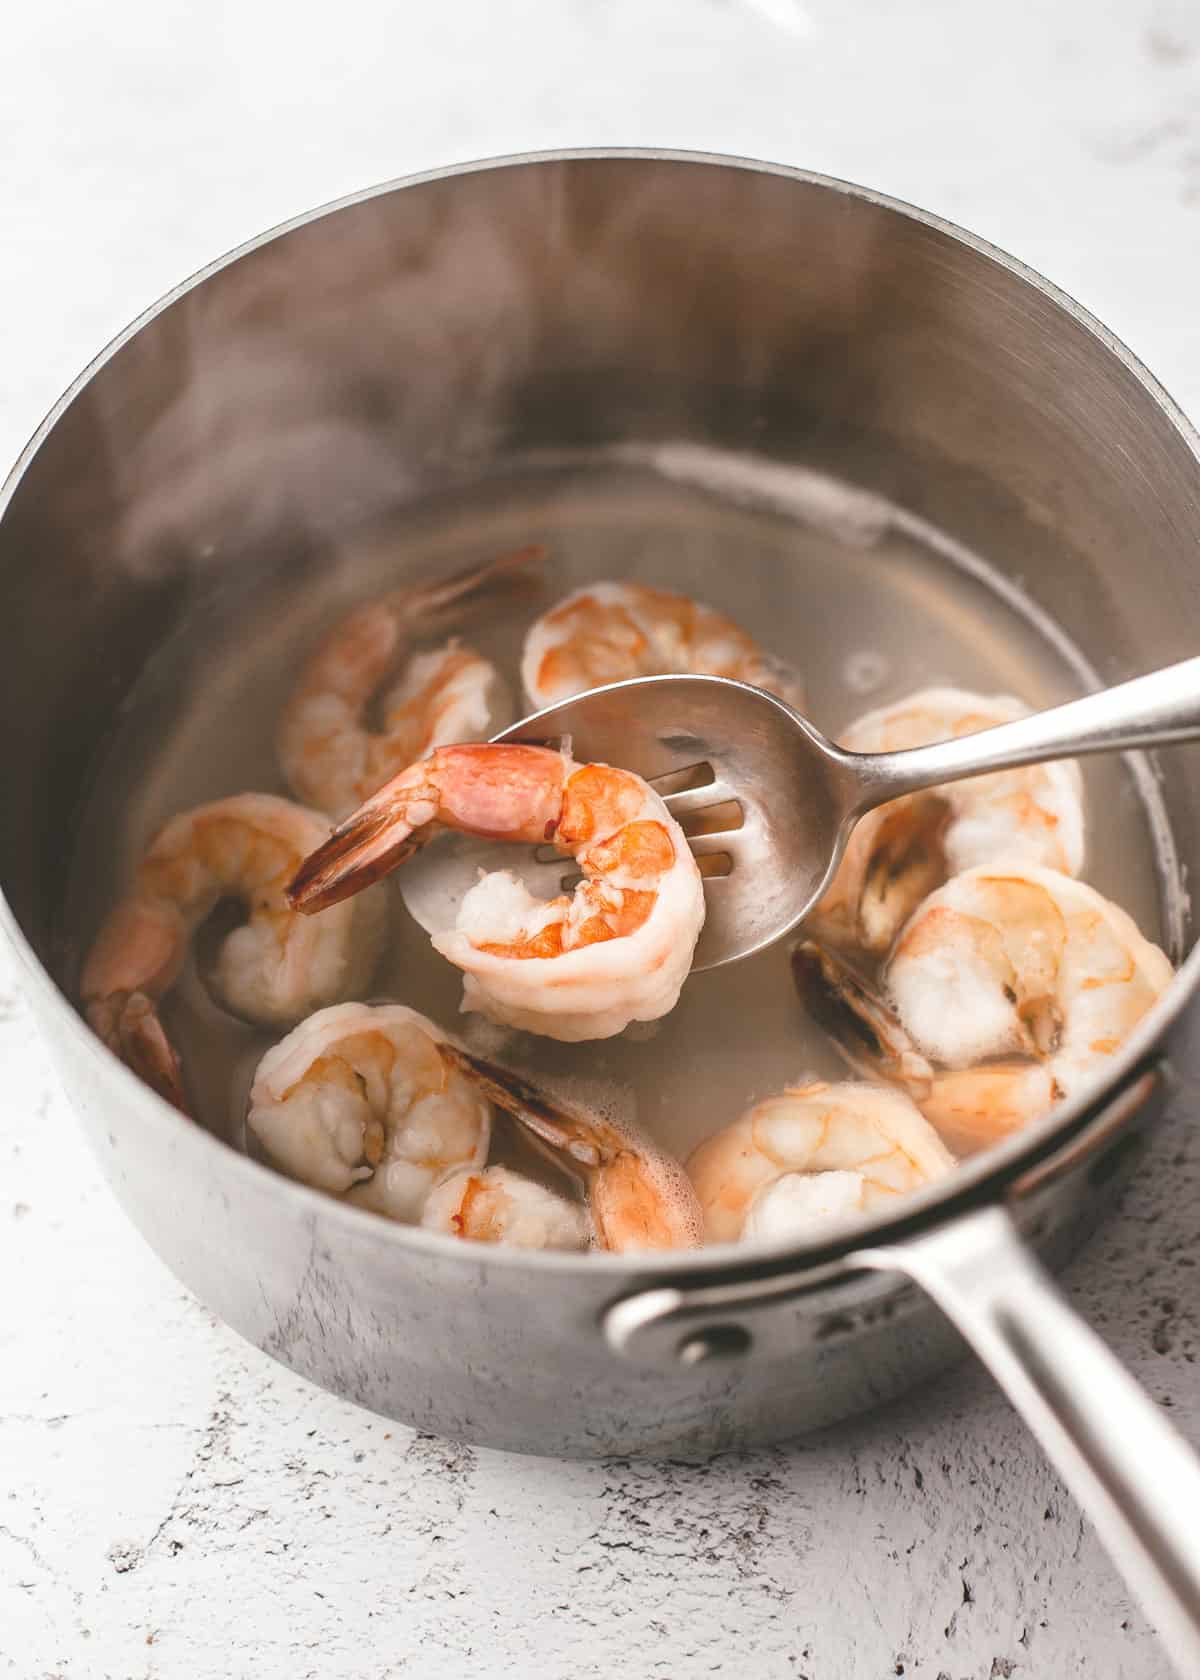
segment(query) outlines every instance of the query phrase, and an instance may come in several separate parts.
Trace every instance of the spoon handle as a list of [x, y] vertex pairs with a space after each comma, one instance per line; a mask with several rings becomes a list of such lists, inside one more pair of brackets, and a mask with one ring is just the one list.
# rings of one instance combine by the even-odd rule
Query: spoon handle
[[1200, 739], [1200, 660], [1199, 656], [1045, 711], [967, 736], [900, 752], [877, 754], [846, 754], [846, 764], [859, 784], [854, 810], [859, 814], [886, 801], [947, 782], [1011, 768], [1089, 753], [1147, 747]]

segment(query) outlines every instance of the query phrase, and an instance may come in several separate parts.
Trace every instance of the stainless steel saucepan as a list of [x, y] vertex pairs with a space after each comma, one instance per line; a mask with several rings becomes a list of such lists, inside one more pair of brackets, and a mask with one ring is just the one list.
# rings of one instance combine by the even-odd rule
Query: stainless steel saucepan
[[[198, 1296], [257, 1345], [333, 1391], [407, 1423], [492, 1446], [553, 1455], [700, 1454], [793, 1435], [875, 1404], [948, 1365], [966, 1337], [1003, 1383], [1104, 1533], [1190, 1674], [1200, 1672], [1200, 1488], [1192, 1458], [1064, 1302], [1036, 1259], [1061, 1262], [1095, 1225], [1171, 1091], [1170, 1061], [1200, 976], [1195, 952], [1088, 1100], [1073, 1100], [853, 1242], [636, 1259], [492, 1253], [397, 1226], [291, 1183], [165, 1106], [99, 1045], [71, 1005], [80, 938], [63, 885], [89, 778], [135, 686], [178, 635], [266, 586], [299, 599], [322, 567], [322, 535], [504, 471], [506, 460], [667, 438], [816, 470], [897, 503], [1012, 574], [1037, 607], [1066, 628], [1102, 680], [1109, 683], [1195, 654], [1200, 612], [1200, 442], [1163, 391], [1097, 322], [1020, 265], [937, 219], [852, 186], [761, 165], [687, 155], [557, 154], [447, 171], [362, 195], [293, 223], [217, 263], [149, 311], [87, 370], [49, 417], [9, 477], [0, 506], [0, 741], [6, 786], [0, 835], [3, 916], [48, 1044], [113, 1190], [149, 1242]], [[1200, 875], [1200, 759], [1186, 747], [1164, 760], [1161, 799], [1181, 865]]]

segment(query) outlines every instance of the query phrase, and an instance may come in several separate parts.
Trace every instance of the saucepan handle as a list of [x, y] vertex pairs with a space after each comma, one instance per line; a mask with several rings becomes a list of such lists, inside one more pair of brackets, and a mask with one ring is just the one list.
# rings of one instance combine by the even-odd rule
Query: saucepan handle
[[1157, 1627], [1181, 1674], [1192, 1680], [1200, 1673], [1200, 1461], [1104, 1344], [1067, 1303], [1057, 1286], [1026, 1246], [1007, 1211], [993, 1206], [971, 1212], [932, 1232], [857, 1254], [857, 1263], [907, 1275], [935, 1300], [997, 1379], [1096, 1528], [1109, 1553]]

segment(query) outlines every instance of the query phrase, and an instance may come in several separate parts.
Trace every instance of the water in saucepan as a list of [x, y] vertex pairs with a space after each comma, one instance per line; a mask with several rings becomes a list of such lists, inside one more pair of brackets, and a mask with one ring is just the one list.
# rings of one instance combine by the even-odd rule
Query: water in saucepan
[[[833, 736], [860, 713], [932, 684], [1017, 695], [1035, 708], [1053, 704], [1093, 685], [1086, 665], [1062, 634], [986, 564], [884, 503], [814, 476], [686, 449], [659, 449], [642, 460], [543, 463], [398, 514], [390, 526], [331, 545], [326, 562], [296, 574], [278, 568], [209, 603], [147, 669], [95, 773], [80, 829], [64, 923], [79, 941], [127, 883], [140, 850], [159, 824], [182, 808], [244, 790], [286, 792], [274, 751], [278, 714], [303, 657], [350, 604], [405, 582], [443, 574], [525, 543], [544, 543], [547, 556], [536, 593], [493, 596], [463, 617], [462, 632], [507, 674], [517, 703], [522, 638], [531, 618], [568, 590], [602, 578], [632, 579], [699, 597], [730, 615], [803, 674], [813, 721]], [[459, 1013], [461, 980], [409, 917], [392, 883], [390, 941], [372, 995], [409, 1004], [463, 1035], [469, 1044], [620, 1120], [634, 1120], [678, 1156], [757, 1099], [808, 1076], [843, 1077], [843, 1063], [796, 1001], [785, 942], [745, 962], [691, 977], [673, 1014], [604, 1042], [561, 1044], [499, 1029]], [[1172, 949], [1180, 938], [1177, 874], [1153, 779], [1137, 764], [1109, 758], [1084, 761], [1089, 822], [1086, 879], [1130, 911], [1146, 934]], [[238, 1023], [212, 1004], [198, 976], [218, 930], [211, 927], [197, 940], [197, 955], [163, 1009], [201, 1122], [239, 1147], [251, 1074], [274, 1035]], [[537, 1171], [534, 1158], [502, 1128], [498, 1156]]]

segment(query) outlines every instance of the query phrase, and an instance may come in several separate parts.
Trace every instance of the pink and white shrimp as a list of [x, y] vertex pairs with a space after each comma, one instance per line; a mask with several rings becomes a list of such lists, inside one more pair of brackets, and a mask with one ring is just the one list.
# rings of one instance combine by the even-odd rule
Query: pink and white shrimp
[[278, 797], [244, 793], [186, 811], [168, 821], [147, 848], [138, 867], [133, 892], [115, 907], [100, 929], [82, 970], [81, 991], [89, 1022], [106, 1043], [163, 1096], [187, 1111], [180, 1065], [158, 1015], [158, 1003], [177, 981], [193, 934], [222, 899], [241, 902], [248, 918], [224, 938], [207, 983], [217, 1003], [239, 1018], [266, 1026], [290, 1026], [316, 1008], [361, 993], [369, 983], [382, 945], [386, 906], [376, 893], [343, 907], [335, 917], [314, 925], [289, 907], [284, 890], [305, 855], [329, 833], [327, 818]]
[[872, 1084], [811, 1082], [786, 1089], [754, 1105], [739, 1119], [699, 1145], [685, 1165], [704, 1212], [704, 1228], [707, 1241], [806, 1239], [851, 1217], [889, 1211], [899, 1196], [948, 1175], [955, 1163], [945, 1144], [905, 1094]]
[[527, 636], [522, 661], [522, 678], [531, 705], [541, 709], [590, 688], [625, 679], [655, 674], [694, 673], [732, 678], [771, 691], [796, 708], [803, 705], [803, 687], [794, 670], [762, 649], [733, 619], [692, 598], [637, 583], [602, 581], [574, 591], [534, 622]]
[[[974, 778], [890, 802], [867, 815], [857, 823], [834, 881], [812, 920], [821, 937], [882, 954], [923, 898], [954, 873], [1000, 860], [1050, 867], [1075, 877], [1084, 862], [1083, 780], [1076, 761], [1064, 760]], [[1014, 698], [937, 687], [919, 692], [859, 718], [841, 737], [844, 747], [865, 753], [897, 751], [964, 736], [1025, 716], [1029, 708]]]
[[1174, 970], [1163, 952], [1143, 936], [1127, 913], [1090, 887], [1054, 870], [1019, 864], [966, 870], [928, 897], [905, 926], [884, 968], [878, 993], [830, 953], [808, 943], [796, 950], [796, 976], [810, 1007], [833, 1031], [854, 1064], [903, 1084], [951, 1148], [962, 1155], [990, 1143], [1045, 1113], [1098, 1075], [1169, 984]]
[[404, 1006], [348, 1003], [315, 1012], [264, 1055], [255, 1074], [246, 1123], [271, 1161], [301, 1181], [402, 1222], [420, 1221], [432, 1191], [453, 1173], [482, 1169], [491, 1137], [492, 1107], [477, 1085], [445, 1060], [440, 1050], [445, 1036], [431, 1020]]
[[675, 1007], [705, 917], [701, 877], [685, 838], [661, 800], [637, 775], [601, 764], [577, 764], [568, 754], [518, 743], [445, 747], [393, 779], [342, 824], [301, 866], [289, 890], [290, 903], [309, 914], [338, 902], [391, 870], [427, 838], [436, 824], [495, 839], [555, 845], [576, 858], [584, 877], [572, 895], [538, 901], [510, 871], [487, 873], [464, 897], [453, 930], [434, 936], [433, 944], [465, 974], [463, 1010], [481, 1012], [494, 1021], [567, 1041], [610, 1037], [632, 1022], [656, 1020]]
[[[456, 638], [408, 657], [413, 637], [430, 633], [448, 610], [522, 571], [543, 554], [541, 548], [531, 546], [433, 584], [409, 588], [357, 608], [330, 633], [306, 662], [283, 712], [278, 733], [278, 754], [286, 779], [297, 797], [338, 817], [351, 810], [394, 773], [443, 745], [487, 737], [511, 717], [510, 699], [492, 662]], [[379, 702], [380, 728], [370, 729], [364, 715], [373, 696], [401, 659], [406, 662]]]

